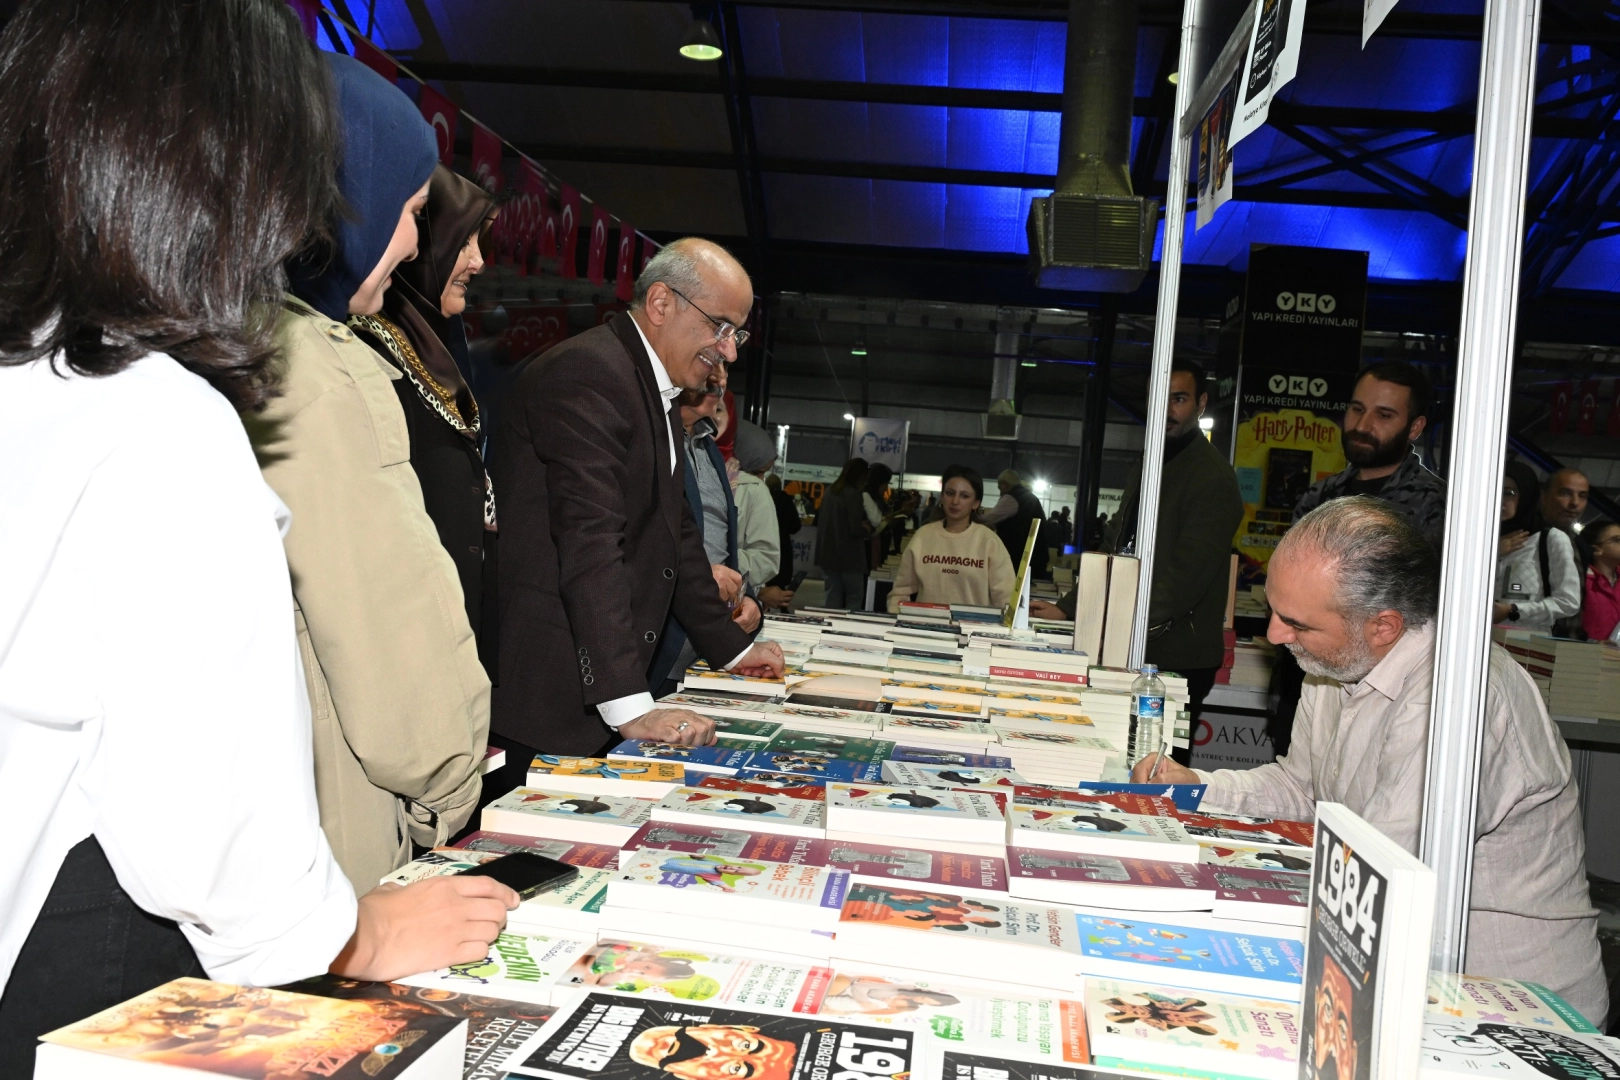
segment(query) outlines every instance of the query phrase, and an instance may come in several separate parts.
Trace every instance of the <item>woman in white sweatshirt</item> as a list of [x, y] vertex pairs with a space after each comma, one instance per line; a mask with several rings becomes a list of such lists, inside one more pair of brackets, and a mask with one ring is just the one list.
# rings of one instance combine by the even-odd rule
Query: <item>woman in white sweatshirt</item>
[[912, 600], [923, 603], [1001, 607], [1008, 601], [1014, 585], [1015, 569], [1006, 548], [994, 531], [972, 520], [983, 498], [983, 480], [973, 468], [952, 465], [942, 475], [941, 507], [945, 518], [920, 527], [905, 551], [890, 594], [889, 609], [897, 612], [900, 602]]
[[1581, 604], [1581, 580], [1571, 540], [1561, 529], [1547, 525], [1540, 516], [1540, 483], [1528, 465], [1516, 460], [1506, 464], [1501, 515], [1501, 532], [1493, 622], [1513, 628], [1550, 633], [1555, 622], [1579, 612]]

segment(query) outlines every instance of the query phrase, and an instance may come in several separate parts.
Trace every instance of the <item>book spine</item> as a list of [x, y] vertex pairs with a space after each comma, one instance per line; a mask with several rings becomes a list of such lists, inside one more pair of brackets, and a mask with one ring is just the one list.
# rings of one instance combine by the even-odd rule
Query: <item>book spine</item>
[[1074, 685], [1087, 685], [1087, 676], [1083, 673], [999, 666], [993, 663], [987, 670], [988, 675], [996, 677], [1024, 679], [1036, 681], [1062, 683]]

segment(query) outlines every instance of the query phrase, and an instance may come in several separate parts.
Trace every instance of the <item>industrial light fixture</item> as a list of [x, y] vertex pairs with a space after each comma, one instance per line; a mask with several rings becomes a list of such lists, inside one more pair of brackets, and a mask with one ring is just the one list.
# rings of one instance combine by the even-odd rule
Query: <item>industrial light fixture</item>
[[1199, 419], [1199, 426], [1202, 431], [1212, 431], [1215, 425], [1214, 418], [1205, 416]]
[[851, 356], [867, 356], [867, 349], [863, 337], [858, 337], [851, 347], [850, 352]]
[[712, 61], [720, 59], [724, 53], [717, 31], [708, 19], [694, 18], [679, 49], [680, 54], [689, 59], [700, 61]]
[[1036, 361], [1020, 361], [1020, 367], [1025, 368], [1034, 368], [1038, 366]]
[[1171, 72], [1168, 77], [1168, 82], [1173, 85], [1179, 84], [1179, 72]]

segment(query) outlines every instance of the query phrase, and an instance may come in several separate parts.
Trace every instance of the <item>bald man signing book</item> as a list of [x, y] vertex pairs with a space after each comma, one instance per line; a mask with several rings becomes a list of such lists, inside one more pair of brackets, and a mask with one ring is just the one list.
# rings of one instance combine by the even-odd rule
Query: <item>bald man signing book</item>
[[691, 239], [674, 242], [650, 259], [637, 280], [631, 311], [548, 350], [523, 371], [510, 394], [490, 471], [500, 502], [502, 552], [498, 588], [500, 626], [498, 676], [492, 702], [492, 743], [506, 746], [513, 779], [520, 783], [534, 752], [588, 756], [621, 737], [703, 745], [713, 742], [713, 722], [687, 710], [657, 708], [647, 690], [648, 668], [672, 612], [699, 653], [713, 668], [779, 676], [782, 655], [775, 643], [754, 643], [735, 618], [744, 614], [735, 581], [724, 595], [688, 506], [671, 407], [682, 390], [702, 390], [735, 355], [752, 302], [752, 286], [741, 266], [719, 246]]

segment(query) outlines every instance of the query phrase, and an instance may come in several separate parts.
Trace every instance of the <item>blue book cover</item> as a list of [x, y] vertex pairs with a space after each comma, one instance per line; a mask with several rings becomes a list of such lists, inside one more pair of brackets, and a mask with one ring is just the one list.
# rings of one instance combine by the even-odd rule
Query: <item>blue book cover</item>
[[833, 781], [855, 783], [881, 783], [881, 763], [861, 762], [837, 759], [826, 759], [813, 755], [802, 755], [789, 751], [778, 752], [762, 751], [752, 754], [747, 767], [749, 773], [769, 772], [784, 773], [810, 777], [822, 782]]
[[755, 784], [779, 789], [813, 787], [824, 787], [826, 782], [824, 778], [802, 774], [766, 770], [749, 767], [744, 769], [737, 774], [736, 779]]
[[1085, 794], [1128, 793], [1167, 798], [1173, 802], [1178, 812], [1197, 812], [1208, 785], [1174, 785], [1115, 782], [1087, 781], [1080, 784], [1078, 790]]
[[747, 764], [752, 752], [748, 750], [717, 746], [700, 747], [641, 740], [625, 740], [609, 752], [609, 756], [647, 760], [671, 761], [692, 770], [710, 772], [719, 771], [734, 772]]
[[921, 764], [955, 766], [975, 768], [1012, 769], [1012, 760], [1008, 757], [919, 747], [897, 746], [889, 754], [889, 760]]
[[1192, 987], [1217, 992], [1251, 993], [1268, 999], [1297, 1001], [1300, 997], [1304, 971], [1304, 945], [1300, 940], [1155, 922], [1122, 913], [1119, 919], [1083, 914], [1075, 914], [1085, 975]]

